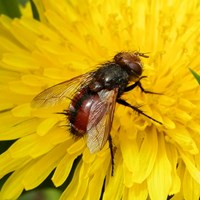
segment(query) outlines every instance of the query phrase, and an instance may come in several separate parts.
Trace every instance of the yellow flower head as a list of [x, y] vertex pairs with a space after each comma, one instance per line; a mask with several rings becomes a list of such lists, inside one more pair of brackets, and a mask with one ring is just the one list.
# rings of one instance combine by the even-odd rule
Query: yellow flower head
[[[174, 195], [174, 199], [198, 200], [200, 195], [200, 111], [199, 86], [188, 68], [200, 72], [200, 3], [194, 0], [172, 1], [158, 0], [143, 1], [115, 0], [108, 1], [76, 0], [55, 2], [42, 0], [36, 2], [40, 15], [40, 21], [36, 21], [27, 15], [19, 19], [12, 20], [5, 16], [1, 16], [0, 23], [0, 134], [0, 141], [12, 140], [13, 144], [0, 156], [0, 178], [11, 173], [4, 184], [0, 193], [0, 199], [17, 199], [23, 190], [30, 190], [40, 185], [53, 170], [52, 181], [56, 187], [63, 185], [73, 167], [74, 173], [71, 182], [63, 193], [60, 199], [100, 199], [101, 194], [105, 200], [116, 199], [139, 199], [166, 200], [169, 195]], [[128, 108], [118, 104], [116, 106], [111, 133], [114, 155], [114, 175], [111, 177], [111, 158], [108, 141], [100, 152], [91, 154], [86, 144], [85, 137], [74, 137], [68, 129], [68, 125], [65, 115], [55, 114], [68, 108], [71, 99], [67, 99], [64, 103], [50, 107], [35, 108], [31, 106], [32, 99], [44, 89], [92, 70], [100, 64], [112, 59], [115, 54], [124, 51], [140, 51], [147, 54], [150, 58], [141, 58], [144, 68], [143, 76], [148, 76], [140, 81], [145, 89], [159, 94], [145, 94], [138, 87], [123, 95], [124, 99], [132, 105], [139, 107], [144, 113], [159, 121], [162, 125]]]

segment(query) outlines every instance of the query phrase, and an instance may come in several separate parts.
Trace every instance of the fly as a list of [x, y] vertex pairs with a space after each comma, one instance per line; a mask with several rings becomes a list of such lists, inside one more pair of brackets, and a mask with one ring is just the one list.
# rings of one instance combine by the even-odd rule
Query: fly
[[33, 105], [40, 106], [53, 106], [56, 104], [61, 103], [65, 98], [70, 98], [71, 102], [67, 110], [61, 112], [66, 115], [69, 123], [71, 134], [78, 136], [86, 136], [87, 146], [92, 154], [99, 151], [103, 148], [108, 140], [111, 154], [112, 173], [113, 175], [114, 161], [114, 157], [112, 141], [110, 133], [112, 125], [116, 102], [123, 105], [160, 124], [163, 124], [145, 113], [137, 107], [132, 105], [125, 100], [121, 98], [121, 95], [132, 90], [136, 87], [140, 88], [142, 92], [147, 93], [158, 94], [145, 90], [142, 86], [140, 80], [146, 76], [142, 76], [143, 68], [140, 57], [149, 58], [146, 54], [138, 52], [120, 52], [114, 56], [113, 60], [107, 62], [103, 64], [95, 70], [76, 77], [53, 86], [44, 90], [33, 99]]

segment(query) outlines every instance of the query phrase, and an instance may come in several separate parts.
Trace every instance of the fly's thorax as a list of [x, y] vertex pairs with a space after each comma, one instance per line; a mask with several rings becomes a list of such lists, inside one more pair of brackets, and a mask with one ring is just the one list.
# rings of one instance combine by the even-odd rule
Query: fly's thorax
[[96, 71], [92, 80], [89, 85], [89, 88], [94, 92], [98, 92], [103, 89], [112, 90], [115, 88], [119, 88], [120, 87], [128, 84], [129, 80], [129, 75], [126, 70], [125, 70], [119, 65], [115, 63], [106, 63], [100, 68]]
[[99, 81], [94, 79], [89, 85], [90, 86], [88, 86], [91, 91], [94, 92], [98, 92], [102, 90], [103, 88], [103, 84]]

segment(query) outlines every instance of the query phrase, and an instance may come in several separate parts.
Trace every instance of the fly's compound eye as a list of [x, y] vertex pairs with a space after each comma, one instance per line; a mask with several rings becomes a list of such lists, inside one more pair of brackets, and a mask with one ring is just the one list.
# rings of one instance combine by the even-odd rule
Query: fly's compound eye
[[128, 69], [127, 68], [128, 73], [130, 70], [130, 74], [132, 74], [139, 77], [140, 75], [141, 77], [142, 71], [142, 67], [140, 63], [136, 62], [130, 62], [132, 63], [127, 63], [126, 65]]
[[134, 54], [129, 53], [125, 52], [119, 52], [121, 53], [116, 54], [114, 58], [115, 63], [119, 65], [125, 69], [129, 75], [134, 76], [136, 78], [140, 76], [141, 76], [142, 72], [142, 65], [140, 59], [138, 55], [134, 53]]

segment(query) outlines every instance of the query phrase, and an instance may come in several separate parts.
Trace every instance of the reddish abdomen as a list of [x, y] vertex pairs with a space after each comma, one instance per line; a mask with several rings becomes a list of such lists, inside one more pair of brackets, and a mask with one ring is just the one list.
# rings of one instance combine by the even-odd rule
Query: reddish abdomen
[[87, 131], [87, 127], [89, 122], [89, 117], [91, 113], [91, 108], [93, 104], [99, 102], [100, 100], [99, 96], [97, 93], [93, 94], [90, 94], [87, 92], [88, 91], [83, 89], [83, 90], [76, 94], [72, 100], [72, 101], [69, 107], [68, 118], [70, 123], [72, 135], [73, 134], [80, 136], [84, 135]]

